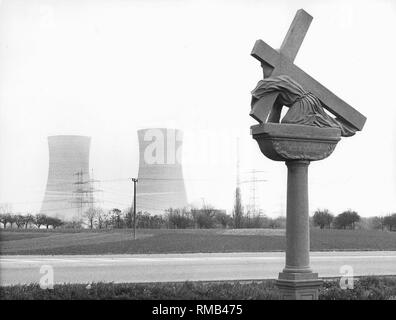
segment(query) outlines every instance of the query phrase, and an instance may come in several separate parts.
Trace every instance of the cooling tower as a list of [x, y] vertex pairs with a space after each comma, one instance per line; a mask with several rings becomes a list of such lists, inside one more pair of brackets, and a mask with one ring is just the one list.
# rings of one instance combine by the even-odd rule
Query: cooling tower
[[89, 167], [90, 137], [71, 135], [61, 135], [57, 136], [48, 136], [49, 156], [49, 164], [47, 185], [45, 194], [41, 209], [41, 213], [48, 215], [57, 217], [69, 221], [76, 218], [80, 218], [87, 205], [85, 190], [87, 190], [87, 184], [89, 180]]
[[146, 129], [138, 130], [139, 150], [139, 168], [137, 190], [137, 211], [146, 211], [157, 214], [162, 213], [167, 209], [172, 208], [182, 208], [187, 206], [187, 199], [181, 161], [182, 143], [182, 131], [173, 129], [159, 128]]

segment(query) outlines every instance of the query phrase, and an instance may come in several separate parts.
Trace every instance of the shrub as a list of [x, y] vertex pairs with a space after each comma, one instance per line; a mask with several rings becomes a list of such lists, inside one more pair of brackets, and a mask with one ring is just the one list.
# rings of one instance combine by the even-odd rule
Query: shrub
[[191, 212], [192, 216], [194, 220], [194, 224], [200, 229], [205, 228], [213, 228], [215, 225], [215, 213], [216, 213], [214, 209], [210, 207], [205, 207], [202, 209], [192, 209]]
[[339, 286], [338, 280], [325, 283], [324, 284], [320, 291], [319, 298], [322, 300], [388, 300], [396, 297], [396, 278], [392, 277], [380, 277], [371, 276], [367, 277], [364, 277], [354, 281], [354, 288], [350, 289], [342, 290]]
[[185, 209], [175, 209], [169, 208], [171, 209], [166, 210], [166, 217], [168, 224], [168, 228], [173, 229], [179, 229], [190, 228], [194, 227], [194, 220], [190, 212], [189, 212]]
[[232, 227], [233, 225], [233, 221], [231, 216], [226, 214], [224, 211], [217, 210], [215, 214], [215, 219], [216, 225], [218, 225], [222, 227], [223, 228]]
[[146, 212], [138, 212], [136, 215], [136, 226], [139, 228], [146, 228], [155, 229], [162, 228], [166, 226], [166, 221], [162, 216], [158, 215], [151, 215], [150, 213]]
[[285, 229], [286, 227], [286, 217], [283, 217], [281, 216], [274, 219], [270, 219], [269, 224], [269, 228], [274, 229]]

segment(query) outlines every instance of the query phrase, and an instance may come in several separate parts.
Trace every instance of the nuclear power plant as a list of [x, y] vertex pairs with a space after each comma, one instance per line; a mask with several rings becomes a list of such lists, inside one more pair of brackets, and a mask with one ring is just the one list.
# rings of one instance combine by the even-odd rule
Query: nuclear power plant
[[49, 158], [49, 164], [47, 185], [44, 198], [40, 212], [47, 215], [57, 217], [66, 220], [71, 220], [76, 218], [80, 218], [85, 209], [89, 206], [91, 197], [90, 193], [89, 176], [90, 137], [73, 135], [48, 136]]
[[149, 128], [147, 129], [138, 130], [139, 152], [139, 166], [137, 192], [137, 202], [136, 207], [137, 211], [146, 211], [157, 214], [162, 213], [167, 209], [172, 208], [182, 208], [187, 206], [187, 200], [181, 160], [182, 148], [182, 131], [174, 129], [160, 128]]
[[[139, 146], [139, 165], [137, 191], [136, 193], [137, 203], [136, 207], [137, 211], [145, 211], [155, 214], [163, 214], [166, 209], [173, 208], [182, 208], [188, 206], [181, 160], [183, 138], [181, 130], [162, 128], [149, 128], [137, 131]], [[49, 164], [47, 185], [40, 213], [60, 218], [67, 221], [81, 219], [86, 211], [94, 202], [93, 193], [97, 190], [93, 188], [93, 181], [90, 176], [89, 167], [90, 146], [91, 138], [86, 136], [69, 135], [48, 136], [49, 158]]]

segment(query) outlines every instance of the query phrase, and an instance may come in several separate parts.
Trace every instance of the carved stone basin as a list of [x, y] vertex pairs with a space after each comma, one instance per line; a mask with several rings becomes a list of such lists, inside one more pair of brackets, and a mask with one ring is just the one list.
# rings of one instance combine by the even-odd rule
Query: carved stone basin
[[341, 130], [337, 128], [322, 128], [303, 125], [272, 123], [263, 123], [251, 127], [251, 134], [258, 144], [262, 153], [267, 157], [276, 161], [304, 160], [311, 161], [321, 160], [329, 156], [334, 150], [341, 136]]

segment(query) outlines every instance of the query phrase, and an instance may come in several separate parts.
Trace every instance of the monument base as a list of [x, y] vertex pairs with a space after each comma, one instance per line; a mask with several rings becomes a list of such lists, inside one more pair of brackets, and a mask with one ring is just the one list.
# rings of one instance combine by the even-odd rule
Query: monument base
[[309, 272], [310, 273], [295, 273], [281, 272], [277, 281], [276, 284], [280, 291], [280, 295], [282, 300], [318, 300], [319, 290], [323, 282], [322, 280], [318, 278], [318, 274]]

